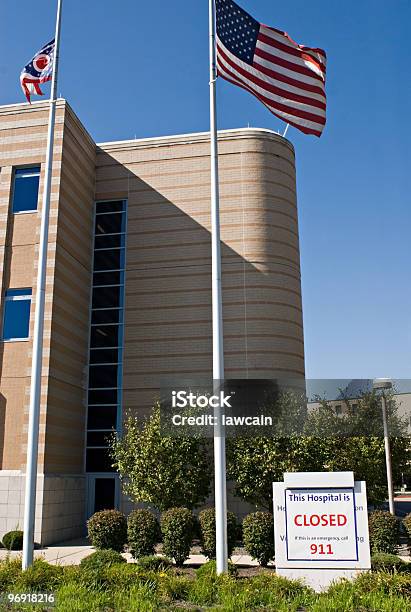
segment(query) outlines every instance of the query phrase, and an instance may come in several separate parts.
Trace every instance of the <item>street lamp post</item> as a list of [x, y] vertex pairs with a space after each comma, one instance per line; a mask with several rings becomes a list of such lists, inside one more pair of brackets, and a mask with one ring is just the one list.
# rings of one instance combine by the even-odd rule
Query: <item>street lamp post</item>
[[388, 426], [387, 413], [387, 409], [385, 391], [392, 388], [392, 381], [389, 379], [375, 379], [373, 382], [373, 390], [382, 390], [381, 397], [382, 415], [384, 435], [385, 456], [386, 462], [387, 483], [388, 489], [389, 510], [392, 515], [395, 515], [394, 500], [394, 493], [392, 475], [391, 453]]

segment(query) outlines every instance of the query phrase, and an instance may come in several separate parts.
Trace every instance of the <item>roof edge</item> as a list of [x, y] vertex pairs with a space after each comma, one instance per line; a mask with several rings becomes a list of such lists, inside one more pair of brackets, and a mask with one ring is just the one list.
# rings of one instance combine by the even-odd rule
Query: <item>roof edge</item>
[[[105, 151], [109, 151], [115, 149], [130, 148], [134, 147], [138, 148], [147, 146], [151, 147], [156, 146], [167, 146], [175, 144], [186, 144], [204, 142], [210, 141], [210, 132], [206, 131], [163, 136], [149, 137], [115, 141], [98, 142], [97, 146]], [[218, 136], [219, 140], [237, 139], [253, 137], [273, 139], [287, 146], [294, 152], [294, 147], [292, 143], [275, 131], [265, 128], [244, 127], [244, 128], [227, 129], [218, 131]]]

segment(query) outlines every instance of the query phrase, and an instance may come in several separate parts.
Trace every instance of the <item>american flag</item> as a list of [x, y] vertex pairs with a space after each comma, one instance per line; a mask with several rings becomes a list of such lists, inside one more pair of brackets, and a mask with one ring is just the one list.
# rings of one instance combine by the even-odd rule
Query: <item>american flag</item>
[[32, 94], [43, 95], [39, 85], [52, 79], [54, 60], [55, 41], [53, 39], [39, 50], [28, 64], [23, 69], [20, 76], [20, 83], [28, 102], [31, 102], [30, 95]]
[[320, 136], [324, 128], [326, 120], [326, 98], [325, 89], [326, 67], [326, 53], [321, 49], [308, 47], [297, 44], [284, 32], [259, 23], [232, 0], [216, 0], [217, 60], [218, 74], [228, 81], [245, 89], [254, 95], [276, 116], [305, 133]]

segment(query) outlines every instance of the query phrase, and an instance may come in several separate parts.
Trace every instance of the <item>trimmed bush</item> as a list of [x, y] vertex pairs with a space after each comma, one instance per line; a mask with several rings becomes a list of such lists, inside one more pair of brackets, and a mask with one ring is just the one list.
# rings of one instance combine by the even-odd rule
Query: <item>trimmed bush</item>
[[257, 560], [261, 566], [266, 567], [270, 561], [274, 559], [274, 531], [273, 514], [266, 512], [257, 512], [247, 515], [243, 521], [243, 543], [247, 553], [251, 555], [253, 559]]
[[194, 530], [194, 518], [192, 512], [186, 508], [173, 508], [164, 512], [161, 516], [161, 527], [163, 538], [163, 551], [166, 556], [174, 559], [177, 566], [181, 567], [185, 561], [189, 556]]
[[7, 533], [3, 536], [2, 542], [4, 547], [8, 550], [22, 550], [23, 546], [23, 531], [18, 530], [14, 530]]
[[411, 540], [411, 512], [404, 517], [403, 521], [402, 521], [406, 531], [409, 539]]
[[94, 514], [87, 522], [88, 536], [92, 545], [98, 549], [111, 549], [120, 552], [122, 552], [127, 541], [127, 523], [125, 515], [119, 511], [115, 510], [104, 510]]
[[126, 561], [119, 552], [111, 549], [104, 549], [102, 550], [98, 550], [94, 552], [90, 555], [86, 557], [81, 560], [80, 565], [81, 569], [94, 571], [98, 571], [112, 566], [116, 564], [122, 563], [126, 563]]
[[131, 554], [135, 558], [150, 556], [154, 554], [155, 550], [155, 546], [161, 537], [160, 528], [158, 521], [154, 514], [148, 510], [144, 509], [137, 509], [130, 514], [127, 521], [127, 527], [128, 543]]
[[139, 558], [138, 562], [138, 566], [146, 570], [151, 571], [163, 571], [173, 566], [172, 562], [166, 557], [160, 556], [151, 555], [149, 556], [143, 556]]
[[379, 552], [393, 554], [396, 552], [399, 542], [399, 522], [397, 518], [388, 512], [386, 511], [377, 510], [369, 514], [369, 527], [370, 545], [372, 554]]
[[407, 573], [411, 573], [411, 564], [404, 562], [401, 558], [396, 555], [378, 552], [371, 556], [371, 564], [372, 570], [377, 572], [380, 571], [394, 573], [394, 572]]
[[[201, 539], [202, 553], [210, 559], [215, 559], [216, 555], [216, 538], [215, 515], [215, 508], [207, 508], [199, 513], [199, 519], [201, 535]], [[227, 512], [227, 529], [228, 551], [228, 556], [231, 557], [236, 542], [238, 530], [237, 522], [235, 514], [231, 512]]]

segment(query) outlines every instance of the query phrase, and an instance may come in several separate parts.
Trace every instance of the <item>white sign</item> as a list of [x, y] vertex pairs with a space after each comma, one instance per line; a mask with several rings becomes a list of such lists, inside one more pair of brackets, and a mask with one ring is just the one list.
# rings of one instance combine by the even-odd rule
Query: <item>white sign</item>
[[275, 557], [277, 573], [293, 578], [304, 577], [313, 587], [322, 588], [338, 577], [353, 577], [360, 569], [370, 569], [370, 557], [368, 531], [368, 521], [365, 482], [354, 482], [352, 471], [341, 473], [308, 473], [284, 474], [284, 483], [273, 483], [275, 546]]

